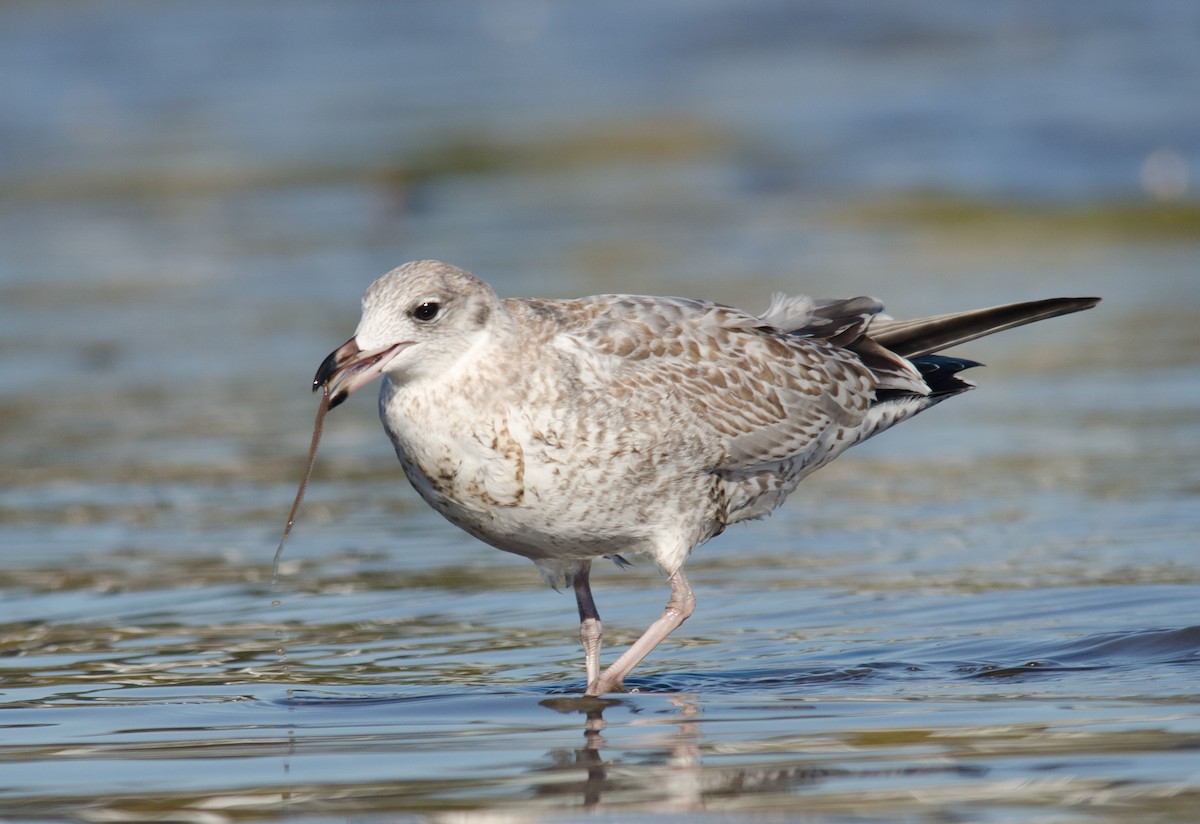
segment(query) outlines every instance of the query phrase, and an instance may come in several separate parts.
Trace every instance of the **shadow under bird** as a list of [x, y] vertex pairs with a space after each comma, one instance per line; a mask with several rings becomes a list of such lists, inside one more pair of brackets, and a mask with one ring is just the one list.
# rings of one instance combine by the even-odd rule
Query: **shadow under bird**
[[[607, 294], [571, 300], [501, 299], [487, 284], [466, 271], [434, 260], [404, 264], [371, 284], [362, 300], [362, 318], [353, 337], [328, 356], [315, 375], [314, 390], [323, 388], [304, 482], [312, 468], [325, 412], [381, 375], [380, 416], [407, 477], [424, 500], [454, 524], [494, 547], [530, 558], [550, 585], [571, 587], [578, 606], [589, 696], [619, 691], [632, 668], [692, 614], [696, 602], [682, 567], [692, 550], [736, 522], [768, 516], [801, 481], [854, 445], [973, 386], [959, 374], [976, 362], [937, 354], [946, 348], [1009, 328], [1090, 308], [1099, 298], [1054, 298], [899, 322], [882, 315], [883, 305], [869, 296], [827, 301], [777, 295], [761, 316], [698, 299]], [[600, 669], [601, 623], [588, 580], [593, 559], [645, 555], [667, 575], [671, 593], [661, 616], [606, 669]], [[302, 481], [283, 536], [285, 541], [305, 487]]]

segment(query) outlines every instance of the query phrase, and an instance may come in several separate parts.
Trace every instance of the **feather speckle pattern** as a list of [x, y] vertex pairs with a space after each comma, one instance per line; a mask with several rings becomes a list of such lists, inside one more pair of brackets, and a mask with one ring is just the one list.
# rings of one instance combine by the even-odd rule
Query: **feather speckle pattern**
[[[586, 633], [590, 693], [618, 689], [625, 673], [688, 615], [694, 602], [681, 569], [691, 551], [737, 521], [767, 516], [808, 475], [856, 444], [972, 386], [955, 374], [973, 362], [921, 355], [1004, 328], [1089, 307], [1096, 299], [1056, 299], [909, 322], [886, 320], [881, 302], [867, 296], [835, 301], [777, 295], [761, 316], [702, 300], [608, 294], [572, 300], [501, 299], [483, 280], [436, 260], [403, 265], [373, 283], [363, 299], [363, 317], [354, 337], [323, 363], [314, 385], [329, 389], [333, 405], [381, 374], [380, 415], [407, 476], [424, 500], [453, 523], [492, 546], [530, 558], [550, 583], [575, 587], [584, 628], [595, 609], [587, 582], [592, 559], [644, 555], [669, 575], [673, 595], [663, 616], [625, 656], [600, 676]], [[599, 617], [594, 615], [595, 653], [599, 650]]]

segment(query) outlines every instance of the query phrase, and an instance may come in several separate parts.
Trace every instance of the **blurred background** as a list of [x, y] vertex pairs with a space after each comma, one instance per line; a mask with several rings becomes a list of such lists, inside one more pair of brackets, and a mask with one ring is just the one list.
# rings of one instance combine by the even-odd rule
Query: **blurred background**
[[[976, 626], [994, 629], [1056, 588], [1076, 631], [1174, 625], [1195, 601], [1200, 441], [1200, 7], [1194, 0], [1004, 0], [988, 3], [791, 0], [274, 2], [14, 1], [0, 3], [0, 582], [6, 604], [2, 643], [27, 707], [55, 705], [103, 689], [117, 702], [131, 685], [251, 684], [277, 663], [272, 621], [292, 622], [294, 680], [413, 685], [563, 682], [578, 677], [571, 603], [546, 592], [527, 563], [484, 548], [430, 514], [405, 484], [367, 396], [331, 415], [312, 487], [284, 561], [287, 584], [305, 593], [268, 610], [270, 559], [301, 469], [316, 400], [308, 392], [316, 365], [354, 330], [361, 293], [374, 278], [405, 260], [436, 257], [476, 272], [504, 295], [572, 296], [602, 292], [680, 293], [762, 310], [774, 291], [879, 296], [897, 318], [1054, 295], [1103, 295], [1099, 309], [971, 345], [982, 388], [857, 451], [816, 478], [768, 524], [724, 536], [696, 556], [702, 607], [685, 634], [713, 638], [771, 623], [818, 585], [851, 599], [896, 585], [952, 592], [1029, 587], [1027, 606], [984, 604]], [[626, 598], [597, 582], [601, 613], [640, 628], [666, 596], [652, 569], [618, 579], [638, 589]], [[841, 653], [770, 638], [738, 648], [747, 660], [836, 660]], [[649, 662], [654, 666], [722, 667], [684, 646]], [[731, 583], [781, 591], [778, 601], [720, 600]], [[423, 643], [376, 622], [396, 616], [443, 633]], [[910, 637], [968, 619], [915, 611]], [[1095, 585], [1155, 588], [1071, 601]], [[886, 639], [897, 618], [886, 615], [863, 637]], [[525, 634], [532, 622], [544, 632], [535, 655]], [[1019, 645], [998, 644], [996, 657], [1027, 655]]]

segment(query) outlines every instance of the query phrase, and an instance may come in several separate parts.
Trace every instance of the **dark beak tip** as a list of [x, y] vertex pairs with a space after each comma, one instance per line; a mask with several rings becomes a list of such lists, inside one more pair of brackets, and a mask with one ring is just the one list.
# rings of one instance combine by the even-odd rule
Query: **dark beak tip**
[[330, 382], [338, 371], [341, 365], [347, 362], [359, 351], [353, 337], [327, 356], [318, 367], [313, 380], [313, 392]]
[[313, 387], [314, 391], [327, 383], [332, 378], [338, 367], [338, 361], [335, 353], [327, 357], [322, 363], [315, 374], [313, 381]]
[[323, 388], [330, 396], [328, 408], [333, 409], [346, 400], [354, 389], [348, 391], [344, 384], [347, 375], [353, 375], [360, 369], [374, 364], [378, 359], [378, 354], [366, 359], [361, 358], [362, 352], [355, 339], [351, 338], [326, 357], [319, 367], [313, 379], [312, 388], [313, 393]]

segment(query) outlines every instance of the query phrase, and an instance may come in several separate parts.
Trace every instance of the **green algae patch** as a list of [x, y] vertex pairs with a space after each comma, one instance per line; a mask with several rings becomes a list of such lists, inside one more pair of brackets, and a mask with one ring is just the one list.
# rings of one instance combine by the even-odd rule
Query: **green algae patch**
[[486, 132], [451, 132], [424, 144], [398, 145], [373, 157], [329, 155], [317, 162], [283, 162], [250, 168], [235, 161], [156, 167], [151, 164], [134, 169], [70, 170], [0, 181], [0, 208], [8, 201], [71, 201], [75, 200], [214, 197], [288, 188], [351, 185], [403, 187], [448, 177], [546, 172], [564, 173], [610, 166], [686, 162], [720, 153], [734, 145], [734, 137], [694, 118], [670, 116], [547, 128], [533, 135], [498, 135]]
[[692, 118], [666, 118], [595, 124], [580, 128], [551, 130], [534, 138], [503, 138], [486, 135], [461, 135], [449, 138], [437, 145], [406, 156], [376, 170], [378, 177], [395, 182], [416, 182], [456, 175], [486, 175], [530, 171], [564, 172], [609, 165], [681, 162], [712, 155], [733, 145], [734, 139]]
[[1078, 241], [1115, 240], [1130, 242], [1200, 242], [1200, 201], [1111, 200], [1064, 204], [964, 198], [943, 194], [918, 193], [850, 203], [836, 210], [835, 220], [858, 226], [914, 228], [922, 231], [968, 235], [974, 239], [1053, 238]]

